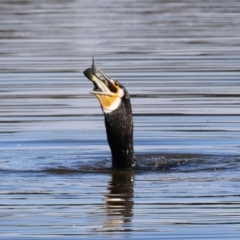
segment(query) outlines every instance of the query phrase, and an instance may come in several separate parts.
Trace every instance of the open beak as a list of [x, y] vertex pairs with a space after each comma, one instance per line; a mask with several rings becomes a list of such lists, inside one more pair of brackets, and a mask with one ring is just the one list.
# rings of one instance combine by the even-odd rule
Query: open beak
[[117, 81], [115, 81], [107, 76], [101, 69], [96, 69], [95, 67], [94, 60], [93, 58], [92, 67], [87, 69], [83, 72], [86, 77], [92, 82], [94, 86], [93, 91], [89, 92], [95, 95], [98, 99], [103, 109], [109, 109], [112, 105], [113, 104], [123, 96], [123, 91]]

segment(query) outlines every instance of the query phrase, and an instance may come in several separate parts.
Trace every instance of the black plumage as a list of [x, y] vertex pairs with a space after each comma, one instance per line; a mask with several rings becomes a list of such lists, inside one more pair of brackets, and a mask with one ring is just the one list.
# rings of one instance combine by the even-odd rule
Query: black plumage
[[112, 167], [115, 169], [131, 169], [136, 167], [136, 159], [134, 154], [133, 141], [133, 127], [132, 110], [131, 106], [130, 97], [126, 89], [123, 86], [122, 88], [124, 91], [124, 95], [120, 104], [117, 109], [109, 113], [105, 113], [105, 123], [108, 142], [111, 150], [112, 156]]

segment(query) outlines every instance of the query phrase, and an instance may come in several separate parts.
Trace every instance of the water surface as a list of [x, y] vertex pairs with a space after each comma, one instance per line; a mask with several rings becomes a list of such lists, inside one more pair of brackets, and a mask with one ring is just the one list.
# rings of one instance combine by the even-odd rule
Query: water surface
[[[0, 239], [50, 238], [54, 239], [105, 238], [222, 239], [238, 239], [240, 231], [240, 179], [239, 175], [240, 157], [240, 78], [239, 69], [240, 59], [239, 36], [240, 7], [238, 1], [124, 1], [87, 1], [82, 0], [62, 1], [1, 1], [0, 6], [0, 175]], [[91, 56], [95, 56], [96, 65], [125, 86], [131, 95], [134, 117], [134, 141], [136, 154], [140, 163], [153, 167], [153, 171], [117, 172], [111, 170], [111, 158], [106, 139], [104, 120], [97, 101], [90, 93], [93, 85], [83, 76], [82, 71], [91, 66]]]

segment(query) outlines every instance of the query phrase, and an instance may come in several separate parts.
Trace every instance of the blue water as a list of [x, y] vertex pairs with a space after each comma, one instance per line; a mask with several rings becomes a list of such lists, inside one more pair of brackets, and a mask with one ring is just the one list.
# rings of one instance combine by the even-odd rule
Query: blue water
[[[7, 239], [77, 239], [81, 238], [96, 239], [121, 238], [140, 239], [238, 239], [240, 231], [240, 173], [240, 80], [239, 15], [240, 7], [237, 1], [130, 1], [59, 1], [26, 1], [7, 1], [0, 3], [0, 175], [0, 239]], [[82, 74], [83, 70], [91, 66], [91, 57], [94, 56], [96, 65], [112, 77], [119, 80], [128, 90], [131, 96], [134, 122], [134, 144], [137, 157], [141, 164], [152, 167], [153, 171], [119, 172], [111, 171], [111, 157], [106, 138], [104, 120], [98, 101], [89, 93], [93, 86]]]

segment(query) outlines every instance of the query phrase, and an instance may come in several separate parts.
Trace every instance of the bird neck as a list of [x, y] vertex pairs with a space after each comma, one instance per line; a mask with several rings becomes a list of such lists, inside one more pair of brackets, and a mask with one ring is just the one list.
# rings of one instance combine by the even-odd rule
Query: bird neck
[[118, 147], [112, 146], [109, 144], [111, 149], [112, 157], [112, 168], [115, 169], [131, 169], [135, 167], [137, 162], [135, 157], [134, 152], [132, 141], [130, 141], [126, 140], [128, 141], [127, 143], [123, 145]]
[[134, 153], [133, 142], [133, 124], [131, 107], [130, 103], [122, 103], [121, 107], [108, 114], [105, 114], [105, 123], [108, 142], [111, 150], [112, 156], [112, 169], [131, 169], [135, 167], [137, 163]]

